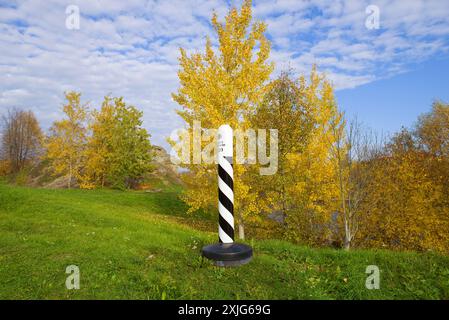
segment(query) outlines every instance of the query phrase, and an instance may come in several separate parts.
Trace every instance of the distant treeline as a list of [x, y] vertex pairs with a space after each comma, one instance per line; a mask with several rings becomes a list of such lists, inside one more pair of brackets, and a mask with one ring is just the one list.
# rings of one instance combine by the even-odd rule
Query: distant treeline
[[[252, 211], [244, 217], [252, 235], [281, 237], [296, 242], [319, 246], [329, 246], [430, 250], [449, 253], [449, 105], [438, 101], [433, 104], [431, 111], [420, 116], [412, 129], [404, 129], [388, 138], [382, 138], [353, 121], [348, 124], [342, 115], [325, 103], [326, 99], [312, 92], [321, 80], [312, 74], [310, 86], [302, 87], [284, 74], [273, 82], [253, 121], [256, 126], [279, 129], [279, 155], [278, 172], [272, 176], [260, 176], [258, 165], [244, 166], [246, 171], [236, 181], [236, 195], [242, 194], [242, 186], [247, 185], [246, 197], [237, 198], [240, 207], [247, 205]], [[14, 177], [25, 175], [32, 168], [49, 169], [56, 176], [65, 176], [66, 187], [94, 188], [98, 187], [133, 188], [139, 183], [146, 172], [150, 171], [151, 147], [148, 133], [142, 126], [142, 113], [119, 98], [106, 97], [98, 111], [91, 111], [87, 105], [80, 103], [80, 93], [68, 92], [63, 110], [66, 117], [55, 122], [47, 135], [43, 133], [32, 111], [11, 110], [3, 116], [0, 175]], [[209, 208], [216, 206], [216, 174], [201, 165], [192, 165], [189, 172], [182, 175], [186, 188], [182, 198], [194, 209]], [[306, 103], [312, 96], [315, 104]]]
[[82, 104], [80, 100], [81, 93], [69, 92], [65, 94], [67, 102], [63, 107], [64, 118], [54, 122], [48, 135], [44, 135], [32, 111], [10, 110], [3, 118], [3, 126], [1, 150], [2, 159], [1, 174], [6, 175], [15, 175], [26, 174], [28, 169], [44, 161], [50, 166], [54, 174], [66, 177], [67, 188], [75, 186], [88, 189], [103, 186], [109, 186], [119, 188], [130, 188], [135, 186], [150, 168], [151, 152], [150, 135], [142, 126], [142, 112], [124, 102], [122, 98], [112, 98], [106, 95], [99, 111], [91, 110], [87, 104]]

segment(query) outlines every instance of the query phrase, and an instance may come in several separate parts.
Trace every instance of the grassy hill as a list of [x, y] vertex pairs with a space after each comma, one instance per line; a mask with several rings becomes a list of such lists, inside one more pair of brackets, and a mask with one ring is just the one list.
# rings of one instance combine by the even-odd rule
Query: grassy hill
[[[184, 299], [416, 299], [424, 298], [449, 299], [449, 258], [432, 254], [402, 253], [383, 251], [359, 251], [347, 252], [329, 249], [312, 249], [278, 241], [249, 241], [255, 251], [254, 260], [247, 265], [237, 268], [218, 268], [201, 259], [200, 252], [202, 246], [216, 241], [217, 233], [205, 231], [214, 229], [212, 221], [207, 219], [186, 217], [184, 205], [178, 200], [176, 191], [165, 191], [157, 193], [136, 192], [33, 189], [22, 187], [14, 187], [0, 182], [0, 299], [84, 299], [88, 298]], [[378, 265], [381, 271], [380, 290], [366, 290], [365, 283], [367, 265]], [[65, 268], [72, 264], [80, 266], [80, 290], [67, 290]]]

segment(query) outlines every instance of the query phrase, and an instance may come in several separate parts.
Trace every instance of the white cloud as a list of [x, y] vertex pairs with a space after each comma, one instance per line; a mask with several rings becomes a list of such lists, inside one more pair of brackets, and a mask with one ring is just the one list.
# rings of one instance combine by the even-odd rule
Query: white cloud
[[[178, 106], [172, 101], [170, 93], [176, 91], [178, 84], [177, 76], [179, 47], [184, 47], [190, 52], [203, 49], [206, 36], [215, 38], [209, 20], [214, 10], [222, 19], [228, 8], [226, 0], [208, 1], [80, 0], [46, 1], [29, 0], [12, 2], [12, 5], [0, 5], [0, 71], [2, 78], [0, 85], [0, 113], [7, 107], [31, 108], [35, 112], [46, 128], [60, 115], [64, 90], [80, 90], [85, 99], [95, 106], [99, 105], [103, 96], [109, 93], [124, 96], [126, 101], [144, 110], [144, 123], [152, 134], [154, 143], [166, 145], [164, 140], [174, 128], [182, 126], [182, 120], [173, 112]], [[276, 62], [277, 71], [291, 67], [299, 73], [307, 73], [313, 63], [318, 63], [320, 70], [325, 71], [338, 89], [351, 88], [402, 72], [412, 64], [440, 55], [448, 55], [449, 25], [447, 21], [449, 2], [416, 0], [377, 1], [380, 11], [380, 30], [366, 30], [365, 25], [365, 8], [371, 1], [324, 1], [254, 1], [255, 17], [268, 23], [268, 35], [273, 41], [271, 60]], [[71, 4], [78, 5], [82, 14], [80, 30], [65, 29], [65, 7]]]

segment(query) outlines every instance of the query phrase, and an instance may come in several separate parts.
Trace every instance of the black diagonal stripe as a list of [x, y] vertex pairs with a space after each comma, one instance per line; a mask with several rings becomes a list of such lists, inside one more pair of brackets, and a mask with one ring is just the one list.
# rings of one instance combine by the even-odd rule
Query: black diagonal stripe
[[232, 215], [234, 214], [233, 209], [233, 204], [227, 196], [219, 189], [219, 201]]
[[219, 176], [223, 182], [225, 182], [232, 191], [233, 189], [233, 180], [231, 176], [218, 164], [218, 172]]
[[220, 215], [219, 216], [219, 224], [222, 230], [233, 240], [234, 240], [234, 230], [230, 224]]

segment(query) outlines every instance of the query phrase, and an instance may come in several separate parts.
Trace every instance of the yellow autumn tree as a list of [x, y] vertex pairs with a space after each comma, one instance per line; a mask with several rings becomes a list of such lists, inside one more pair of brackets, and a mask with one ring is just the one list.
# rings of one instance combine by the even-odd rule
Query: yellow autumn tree
[[314, 66], [308, 79], [304, 75], [299, 78], [300, 103], [311, 125], [307, 135], [297, 138], [306, 139], [305, 143], [300, 150], [287, 153], [285, 157], [286, 165], [295, 177], [293, 181], [288, 187], [288, 191], [292, 204], [288, 215], [285, 220], [285, 236], [292, 241], [320, 245], [330, 242], [332, 238], [333, 227], [333, 215], [338, 207], [338, 184], [336, 184], [336, 170], [333, 150], [337, 141], [332, 128], [344, 128], [343, 115], [339, 111], [334, 96], [332, 85], [323, 74], [319, 74]]
[[371, 174], [372, 186], [369, 191], [368, 202], [371, 206], [366, 208], [366, 214], [362, 226], [361, 245], [363, 246], [418, 250], [438, 248], [437, 239], [441, 237], [446, 237], [447, 232], [442, 227], [441, 221], [438, 217], [439, 212], [432, 207], [441, 192], [441, 187], [433, 183], [426, 171], [424, 164], [425, 155], [416, 149], [411, 133], [405, 129], [396, 135], [387, 147], [383, 155], [372, 162], [378, 168]]
[[415, 131], [420, 148], [424, 150], [428, 156], [427, 166], [429, 174], [434, 184], [441, 186], [441, 196], [438, 202], [434, 206], [441, 212], [446, 211], [446, 220], [449, 220], [449, 144], [449, 104], [441, 101], [434, 101], [431, 112], [424, 114], [419, 118]]
[[420, 144], [430, 154], [441, 159], [445, 158], [449, 158], [449, 104], [439, 101], [434, 101], [431, 112], [424, 114], [420, 116], [415, 130]]
[[70, 189], [73, 185], [74, 179], [79, 182], [81, 180], [84, 161], [87, 132], [86, 123], [88, 115], [88, 108], [87, 104], [81, 104], [81, 93], [71, 91], [64, 94], [68, 104], [63, 106], [63, 111], [66, 117], [65, 119], [59, 121], [55, 121], [50, 129], [50, 134], [47, 139], [46, 144], [46, 156], [51, 162], [53, 168], [57, 174], [62, 174], [66, 175], [68, 179], [67, 186]]
[[104, 187], [109, 170], [110, 165], [110, 161], [112, 154], [111, 145], [113, 130], [114, 118], [113, 105], [111, 105], [111, 97], [106, 96], [102, 104], [100, 111], [94, 110], [92, 113], [92, 120], [89, 126], [91, 133], [87, 140], [85, 168], [81, 184], [81, 188], [90, 189], [94, 188], [98, 186]]
[[[343, 115], [338, 110], [333, 94], [332, 86], [325, 76], [317, 72], [316, 66], [313, 66], [309, 79], [302, 75], [298, 80], [293, 80], [291, 74], [285, 72], [269, 84], [268, 91], [259, 107], [251, 118], [251, 123], [254, 128], [269, 128], [278, 130], [278, 170], [274, 175], [259, 175], [260, 164], [249, 167], [244, 177], [246, 184], [251, 186], [250, 193], [253, 197], [258, 199], [258, 214], [251, 216], [251, 220], [261, 235], [261, 230], [267, 230], [269, 234], [274, 232], [283, 234], [287, 239], [298, 242], [320, 245], [331, 240], [331, 217], [338, 207], [339, 192], [334, 152], [338, 137], [336, 137], [333, 130], [344, 130]], [[278, 222], [276, 229], [273, 220]]]
[[106, 185], [121, 189], [135, 187], [142, 178], [145, 173], [151, 169], [151, 151], [150, 136], [144, 127], [142, 127], [142, 117], [143, 113], [133, 106], [126, 104], [122, 97], [114, 98], [106, 96], [101, 107], [100, 111], [93, 112], [93, 119], [90, 125], [91, 133], [87, 143], [86, 152], [86, 157], [82, 187], [89, 188]]
[[[252, 20], [251, 1], [245, 1], [240, 10], [232, 8], [222, 24], [214, 13], [212, 20], [212, 24], [218, 37], [218, 47], [214, 48], [211, 40], [207, 39], [205, 53], [195, 53], [190, 56], [181, 48], [180, 67], [178, 74], [180, 82], [180, 87], [177, 93], [173, 94], [173, 99], [183, 108], [177, 113], [185, 120], [187, 133], [192, 138], [194, 121], [200, 121], [202, 128], [217, 128], [223, 124], [229, 124], [234, 130], [239, 129], [244, 130], [250, 126], [248, 118], [254, 111], [264, 96], [266, 83], [274, 66], [267, 62], [270, 51], [270, 44], [264, 34], [266, 27], [264, 23]], [[189, 174], [184, 175], [187, 187], [183, 198], [190, 207], [190, 212], [216, 204], [217, 194], [216, 166], [212, 164], [198, 163], [191, 163], [182, 165], [189, 170]], [[245, 166], [235, 164], [234, 168], [236, 201], [235, 206], [240, 230], [239, 234], [243, 236], [243, 217], [252, 212], [257, 211], [257, 203], [255, 198], [251, 197], [250, 186], [244, 184], [241, 178], [245, 171]], [[198, 152], [190, 145], [190, 151], [195, 151], [191, 160], [198, 156]], [[210, 140], [204, 139], [202, 147], [206, 146]]]
[[392, 138], [391, 142], [386, 145], [383, 152], [369, 162], [369, 178], [371, 182], [366, 188], [367, 199], [361, 204], [365, 213], [362, 217], [360, 235], [357, 240], [358, 247], [376, 247], [407, 250], [431, 250], [445, 253], [449, 253], [449, 190], [448, 186], [449, 168], [449, 157], [447, 146], [449, 139], [449, 106], [442, 103], [435, 103], [431, 112], [420, 117], [415, 130], [411, 131], [404, 128]]
[[[290, 72], [282, 72], [278, 78], [270, 82], [267, 92], [262, 102], [250, 120], [253, 128], [262, 129], [277, 129], [278, 135], [277, 173], [270, 175], [260, 175], [260, 168], [264, 166], [259, 163], [249, 166], [244, 178], [245, 182], [251, 186], [251, 193], [257, 194], [259, 214], [251, 216], [250, 221], [257, 230], [258, 236], [269, 236], [280, 231], [272, 221], [283, 222], [285, 226], [295, 205], [291, 189], [299, 180], [299, 174], [292, 165], [289, 156], [304, 152], [309, 142], [312, 127], [315, 123], [309, 108], [305, 101], [305, 97], [298, 80], [294, 80]], [[262, 229], [267, 231], [262, 233]]]

